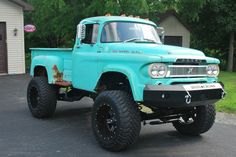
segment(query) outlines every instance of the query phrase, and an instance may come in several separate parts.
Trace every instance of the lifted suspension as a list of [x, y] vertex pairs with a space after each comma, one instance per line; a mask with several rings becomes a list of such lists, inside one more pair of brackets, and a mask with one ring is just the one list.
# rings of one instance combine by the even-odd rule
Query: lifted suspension
[[182, 117], [188, 117], [194, 114], [193, 110], [194, 108], [176, 109], [169, 109], [171, 108], [165, 109], [156, 109], [158, 108], [152, 109], [150, 108], [141, 104], [139, 106], [143, 123], [143, 125], [149, 124], [150, 125], [155, 125], [167, 123], [171, 123], [175, 121], [179, 121], [181, 118]]

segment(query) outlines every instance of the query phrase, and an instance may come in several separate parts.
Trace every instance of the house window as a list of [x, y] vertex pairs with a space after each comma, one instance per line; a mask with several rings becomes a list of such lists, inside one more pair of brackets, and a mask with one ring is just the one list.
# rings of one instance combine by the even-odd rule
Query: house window
[[164, 44], [169, 45], [179, 46], [183, 46], [182, 41], [183, 41], [182, 36], [165, 36], [164, 43]]

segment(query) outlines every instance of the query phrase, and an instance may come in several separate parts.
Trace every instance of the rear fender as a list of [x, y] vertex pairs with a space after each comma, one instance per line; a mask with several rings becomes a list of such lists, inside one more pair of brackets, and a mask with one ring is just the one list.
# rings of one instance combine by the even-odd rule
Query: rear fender
[[54, 56], [35, 56], [32, 60], [30, 74], [32, 76], [34, 76], [34, 71], [35, 67], [40, 66], [45, 67], [46, 71], [47, 71], [48, 79], [48, 83], [50, 84], [54, 84], [59, 81], [59, 82], [63, 80], [63, 60], [61, 58]]

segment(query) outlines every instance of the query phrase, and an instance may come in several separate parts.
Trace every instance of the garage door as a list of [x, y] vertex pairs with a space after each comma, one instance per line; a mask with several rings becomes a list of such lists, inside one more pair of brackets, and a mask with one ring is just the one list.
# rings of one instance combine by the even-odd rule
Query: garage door
[[7, 54], [6, 39], [6, 23], [4, 23], [0, 22], [0, 73], [7, 73]]
[[183, 46], [182, 45], [182, 36], [165, 36], [164, 43], [167, 45]]

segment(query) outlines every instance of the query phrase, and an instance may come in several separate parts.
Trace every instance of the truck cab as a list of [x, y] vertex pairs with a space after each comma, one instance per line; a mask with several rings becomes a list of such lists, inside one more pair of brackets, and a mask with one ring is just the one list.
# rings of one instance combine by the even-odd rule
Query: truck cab
[[201, 134], [209, 130], [214, 123], [215, 113], [215, 103], [224, 97], [226, 92], [224, 90], [223, 83], [219, 82], [217, 77], [219, 73], [219, 59], [208, 57], [202, 52], [198, 50], [168, 45], [163, 45], [163, 28], [158, 27], [155, 23], [144, 19], [118, 16], [102, 16], [84, 19], [77, 25], [76, 39], [74, 47], [69, 49], [49, 48], [32, 48], [32, 61], [30, 74], [32, 79], [28, 86], [27, 97], [29, 109], [33, 115], [38, 118], [44, 118], [51, 117], [55, 111], [57, 101], [77, 101], [86, 96], [91, 97], [94, 101], [94, 106], [92, 112], [92, 128], [95, 136], [101, 146], [106, 149], [112, 151], [119, 151], [124, 149], [136, 141], [140, 131], [141, 123], [155, 125], [153, 124], [173, 123], [173, 125], [180, 133], [193, 136]]

